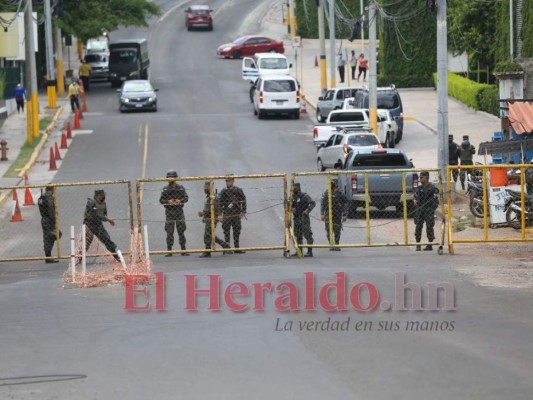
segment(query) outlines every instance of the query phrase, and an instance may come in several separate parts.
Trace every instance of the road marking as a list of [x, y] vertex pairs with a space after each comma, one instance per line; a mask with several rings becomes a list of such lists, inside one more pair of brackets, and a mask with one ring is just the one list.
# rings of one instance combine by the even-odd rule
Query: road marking
[[74, 129], [76, 130], [72, 130], [72, 134], [75, 135], [80, 135], [91, 134], [95, 131], [91, 130], [78, 130]]
[[416, 121], [416, 118], [412, 116], [404, 116], [404, 121]]

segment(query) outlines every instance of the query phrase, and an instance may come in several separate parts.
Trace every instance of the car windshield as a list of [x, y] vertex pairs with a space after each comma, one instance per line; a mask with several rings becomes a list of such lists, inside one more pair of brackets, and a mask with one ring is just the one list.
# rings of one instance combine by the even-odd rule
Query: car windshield
[[268, 59], [262, 59], [260, 63], [260, 68], [265, 69], [288, 69], [288, 67], [287, 60], [282, 58]]
[[233, 43], [239, 45], [245, 42], [249, 37], [247, 36], [243, 37], [237, 39], [233, 41]]
[[374, 146], [379, 144], [377, 137], [374, 135], [350, 135], [347, 140], [347, 144], [353, 146]]
[[377, 97], [377, 108], [390, 109], [394, 109], [399, 107], [399, 97], [397, 94], [393, 93], [380, 93], [378, 90]]
[[151, 91], [153, 90], [151, 86], [148, 82], [128, 82], [123, 88], [122, 92], [146, 92]]
[[205, 9], [197, 9], [195, 10], [191, 10], [192, 14], [199, 16], [207, 15], [209, 14], [209, 10]]
[[264, 83], [263, 91], [268, 92], [292, 92], [296, 91], [296, 86], [294, 80], [266, 80]]
[[406, 163], [405, 159], [402, 154], [359, 154], [355, 156], [352, 165], [354, 167], [361, 167], [376, 168], [397, 167], [404, 168], [406, 167]]
[[85, 57], [85, 61], [89, 63], [94, 62], [105, 62], [106, 58], [106, 56], [101, 54], [87, 54]]
[[135, 63], [137, 60], [137, 54], [135, 50], [131, 50], [127, 49], [129, 50], [115, 50], [111, 52], [110, 57], [110, 62], [114, 64], [122, 64]]

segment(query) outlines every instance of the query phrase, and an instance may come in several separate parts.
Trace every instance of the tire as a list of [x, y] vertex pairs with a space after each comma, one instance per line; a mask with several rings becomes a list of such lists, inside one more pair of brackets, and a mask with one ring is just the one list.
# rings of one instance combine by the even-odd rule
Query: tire
[[316, 115], [317, 122], [321, 123], [324, 122], [324, 118], [322, 117], [320, 113], [320, 109], [317, 108]]
[[233, 59], [237, 59], [241, 58], [241, 52], [237, 50], [238, 51], [235, 51], [233, 55]]
[[397, 143], [398, 143], [402, 140], [403, 136], [403, 129], [400, 130], [400, 128], [397, 133], [398, 133], [398, 139]]
[[258, 109], [257, 114], [258, 119], [262, 119], [264, 118], [264, 114], [263, 113], [260, 109], [259, 111]]
[[395, 140], [393, 140], [389, 135], [389, 148], [393, 149], [394, 147], [395, 149]]
[[470, 210], [473, 215], [478, 218], [482, 218], [484, 217], [483, 210], [483, 198], [479, 193], [479, 195], [471, 197], [469, 205]]
[[255, 91], [254, 87], [252, 84], [249, 91], [250, 102], [253, 103], [253, 95]]
[[254, 110], [254, 115], [257, 116], [258, 114], [257, 110], [256, 110], [254, 106], [253, 112]]
[[342, 161], [338, 160], [338, 162], [334, 165], [334, 169], [338, 170], [342, 169]]
[[320, 158], [318, 158], [317, 161], [317, 170], [320, 172], [322, 172], [326, 170], [326, 168], [324, 167]]
[[506, 214], [506, 219], [509, 226], [516, 230], [520, 230], [521, 228], [521, 212], [513, 209], [511, 206], [507, 211]]
[[191, 28], [188, 24], [187, 27], [187, 31], [191, 31]]
[[294, 115], [294, 119], [298, 120], [299, 118], [300, 120], [300, 113], [298, 109], [297, 111], [295, 111], [293, 115]]
[[357, 203], [355, 201], [351, 201], [348, 206], [347, 217], [350, 218], [356, 218], [357, 207]]

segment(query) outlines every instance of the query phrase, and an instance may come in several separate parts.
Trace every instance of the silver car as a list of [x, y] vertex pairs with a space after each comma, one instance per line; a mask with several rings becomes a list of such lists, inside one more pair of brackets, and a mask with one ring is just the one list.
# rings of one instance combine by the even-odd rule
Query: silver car
[[126, 111], [145, 110], [157, 111], [157, 99], [156, 92], [159, 90], [153, 88], [149, 81], [145, 80], [130, 80], [123, 83], [122, 88], [117, 90], [119, 97], [119, 111], [122, 112]]
[[317, 154], [317, 169], [321, 172], [328, 168], [341, 169], [348, 154], [351, 150], [358, 149], [380, 149], [381, 145], [376, 135], [371, 132], [370, 129], [360, 128], [356, 130], [341, 130], [330, 137], [326, 144], [321, 147]]

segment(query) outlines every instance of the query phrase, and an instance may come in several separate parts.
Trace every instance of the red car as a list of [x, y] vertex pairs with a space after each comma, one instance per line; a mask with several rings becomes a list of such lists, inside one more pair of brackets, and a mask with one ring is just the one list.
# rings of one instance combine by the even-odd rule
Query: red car
[[237, 59], [246, 56], [251, 56], [256, 53], [267, 52], [271, 52], [284, 53], [284, 45], [282, 41], [278, 41], [264, 36], [245, 36], [235, 40], [231, 43], [220, 45], [217, 50], [217, 55], [222, 56], [225, 58], [232, 58]]
[[213, 23], [212, 10], [209, 6], [205, 5], [192, 5], [185, 10], [186, 16], [185, 22], [186, 26], [189, 31], [193, 28], [205, 28], [211, 31], [213, 30]]

